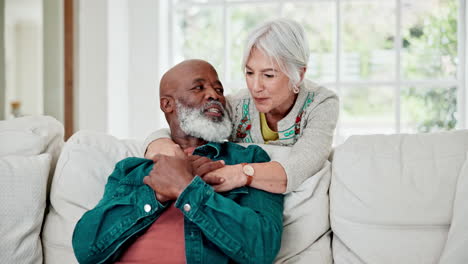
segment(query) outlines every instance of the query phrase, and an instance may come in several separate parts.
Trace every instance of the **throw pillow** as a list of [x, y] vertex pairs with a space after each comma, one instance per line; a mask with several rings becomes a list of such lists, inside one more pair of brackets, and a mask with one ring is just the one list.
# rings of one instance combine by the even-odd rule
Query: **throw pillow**
[[35, 156], [8, 156], [0, 157], [0, 220], [1, 218], [0, 230], [0, 263], [42, 263], [42, 249], [40, 235], [46, 203], [46, 189], [51, 159], [51, 154], [43, 154]]

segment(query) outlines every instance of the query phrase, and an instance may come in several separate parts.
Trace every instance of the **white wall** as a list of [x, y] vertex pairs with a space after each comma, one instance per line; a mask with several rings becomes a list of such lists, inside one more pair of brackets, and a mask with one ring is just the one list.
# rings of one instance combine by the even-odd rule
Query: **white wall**
[[159, 47], [158, 34], [158, 1], [146, 0], [133, 1], [129, 0], [129, 56], [129, 83], [128, 87], [129, 103], [129, 137], [138, 138], [144, 138], [152, 131], [159, 126], [159, 117], [160, 113], [159, 106], [159, 84], [158, 65], [159, 61], [158, 54]]
[[11, 102], [18, 101], [21, 103], [20, 109], [22, 115], [30, 115], [43, 114], [43, 67], [42, 63], [43, 59], [42, 52], [42, 2], [39, 0], [26, 0], [20, 1], [8, 0], [3, 2], [5, 6], [4, 28], [5, 62], [4, 75], [5, 73], [5, 90], [2, 94], [5, 98], [2, 107], [5, 112], [5, 118], [11, 117]]
[[75, 93], [75, 130], [87, 129], [111, 134], [120, 138], [137, 138], [142, 139], [155, 129], [161, 127], [161, 113], [159, 109], [158, 86], [161, 73], [166, 67], [162, 68], [159, 51], [160, 35], [160, 10], [161, 1], [145, 0], [134, 1], [128, 0], [80, 0], [76, 8], [79, 16], [78, 22], [77, 49], [76, 58], [78, 66], [76, 74]]
[[42, 27], [37, 23], [32, 21], [18, 22], [14, 26], [15, 59], [16, 61], [14, 74], [15, 82], [15, 87], [11, 87], [14, 92], [14, 98], [8, 98], [10, 102], [15, 99], [21, 101], [21, 112], [25, 115], [38, 115], [43, 114], [43, 93], [42, 48]]
[[5, 112], [6, 106], [5, 108], [6, 103], [5, 98], [6, 93], [5, 84], [5, 51], [4, 47], [5, 47], [4, 35], [5, 29], [4, 31], [5, 5], [4, 1], [0, 1], [0, 120], [6, 119], [5, 118]]
[[[461, 96], [463, 96], [464, 100], [463, 107], [465, 108], [460, 110], [464, 112], [462, 116], [463, 120], [461, 125], [460, 127], [464, 129], [468, 129], [468, 91], [467, 93], [468, 85], [468, 53], [465, 47], [463, 55], [464, 57], [464, 66], [463, 64], [464, 69], [465, 70], [459, 73], [463, 75], [463, 79], [464, 83], [463, 88], [461, 92]], [[467, 47], [468, 39], [468, 16], [467, 18], [468, 10], [468, 6], [466, 2], [467, 1], [462, 0], [461, 2], [460, 0], [460, 8], [464, 8], [465, 12], [464, 17], [461, 18], [465, 21], [465, 22], [464, 26], [460, 27], [464, 30], [464, 42], [465, 46], [466, 48]]]
[[108, 125], [107, 132], [119, 138], [126, 138], [129, 134], [129, 106], [128, 98], [129, 94], [128, 90], [129, 62], [129, 53], [128, 10], [128, 0], [113, 0], [111, 5], [108, 8], [108, 27], [107, 32], [109, 41], [108, 44], [108, 76], [107, 80], [108, 84], [107, 90], [108, 96], [108, 103], [107, 107]]
[[77, 51], [75, 57], [77, 64], [75, 75], [76, 82], [74, 92], [74, 126], [76, 131], [85, 129], [103, 132], [107, 132], [108, 124], [107, 109], [108, 101], [107, 82], [108, 66], [107, 56], [108, 48], [107, 21], [108, 11], [108, 3], [104, 0], [82, 0], [78, 1], [77, 12], [79, 17], [77, 28], [78, 33], [75, 39], [77, 42]]
[[63, 123], [64, 121], [64, 51], [63, 2], [62, 0], [43, 0], [43, 67], [44, 73], [43, 78], [44, 100], [44, 114], [52, 116]]

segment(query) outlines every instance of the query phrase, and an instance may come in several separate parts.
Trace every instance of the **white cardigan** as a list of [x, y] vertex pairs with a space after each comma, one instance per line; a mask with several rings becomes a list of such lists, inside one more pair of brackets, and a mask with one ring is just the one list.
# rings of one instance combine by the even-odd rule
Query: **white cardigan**
[[[278, 162], [284, 167], [288, 178], [286, 194], [293, 191], [310, 176], [318, 172], [323, 166], [331, 151], [334, 132], [338, 118], [339, 108], [339, 100], [335, 93], [306, 79], [300, 90], [294, 106], [287, 116], [278, 122], [278, 129], [279, 139], [275, 141], [269, 141], [268, 144], [293, 147], [289, 155]], [[233, 123], [233, 127], [230, 141], [248, 143], [265, 143], [261, 133], [260, 117], [248, 90], [244, 89], [235, 95], [227, 96], [228, 107]]]

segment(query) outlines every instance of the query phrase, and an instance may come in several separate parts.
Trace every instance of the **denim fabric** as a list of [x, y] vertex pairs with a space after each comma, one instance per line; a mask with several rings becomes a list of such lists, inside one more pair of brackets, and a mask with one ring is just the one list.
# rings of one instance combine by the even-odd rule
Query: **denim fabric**
[[[283, 195], [273, 194], [249, 187], [241, 187], [225, 193], [217, 193], [197, 175], [179, 197], [174, 205], [184, 213], [185, 250], [187, 263], [272, 263], [280, 248], [282, 229]], [[80, 263], [111, 263], [117, 260], [130, 244], [148, 229], [164, 211], [169, 203], [159, 203], [152, 188], [142, 183], [144, 176], [148, 175], [154, 163], [150, 160], [139, 158], [128, 158], [119, 162], [108, 179], [103, 198], [95, 208], [85, 213], [75, 227], [72, 241], [75, 254]], [[228, 166], [245, 162], [249, 163], [268, 162], [269, 158], [265, 151], [257, 146], [243, 147], [233, 143], [226, 142], [221, 144], [211, 143], [198, 147], [193, 154], [209, 157], [214, 160], [224, 160]], [[190, 205], [190, 210], [184, 211], [185, 204]]]

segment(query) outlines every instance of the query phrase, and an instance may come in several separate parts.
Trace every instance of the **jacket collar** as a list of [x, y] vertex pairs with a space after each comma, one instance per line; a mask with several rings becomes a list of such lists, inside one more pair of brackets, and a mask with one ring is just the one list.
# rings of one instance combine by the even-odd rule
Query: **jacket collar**
[[219, 156], [221, 152], [222, 144], [225, 144], [223, 143], [210, 142], [206, 144], [198, 147], [194, 150], [193, 154], [196, 155], [210, 156], [214, 158], [219, 158]]

